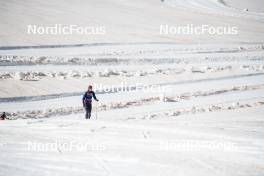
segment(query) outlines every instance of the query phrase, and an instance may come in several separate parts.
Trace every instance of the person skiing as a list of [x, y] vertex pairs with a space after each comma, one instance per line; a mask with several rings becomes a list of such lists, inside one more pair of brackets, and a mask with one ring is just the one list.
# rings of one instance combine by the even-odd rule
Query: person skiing
[[88, 89], [83, 96], [82, 100], [83, 104], [83, 108], [84, 107], [86, 112], [85, 117], [86, 119], [90, 119], [91, 115], [92, 107], [92, 99], [93, 97], [96, 101], [100, 101], [96, 98], [94, 91], [93, 92], [93, 87], [90, 85], [89, 84]]

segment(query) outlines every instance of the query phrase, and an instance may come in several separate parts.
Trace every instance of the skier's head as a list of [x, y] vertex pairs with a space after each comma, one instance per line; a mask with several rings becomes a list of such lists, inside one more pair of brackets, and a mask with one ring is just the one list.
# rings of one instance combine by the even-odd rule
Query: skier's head
[[89, 85], [88, 87], [88, 91], [92, 91], [93, 88], [92, 85]]

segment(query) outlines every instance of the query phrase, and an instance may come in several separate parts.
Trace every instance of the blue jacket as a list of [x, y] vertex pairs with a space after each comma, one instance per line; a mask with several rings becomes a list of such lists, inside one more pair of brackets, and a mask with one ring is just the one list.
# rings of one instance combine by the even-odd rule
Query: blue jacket
[[85, 94], [84, 94], [82, 99], [83, 103], [84, 106], [88, 104], [91, 104], [92, 102], [92, 98], [94, 98], [97, 102], [98, 100], [95, 95], [94, 91], [91, 91], [87, 92], [89, 91], [85, 92]]

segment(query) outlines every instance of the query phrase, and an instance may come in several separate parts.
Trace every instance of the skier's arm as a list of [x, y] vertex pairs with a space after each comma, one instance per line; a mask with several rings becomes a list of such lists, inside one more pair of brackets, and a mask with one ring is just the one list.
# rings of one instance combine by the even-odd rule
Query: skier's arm
[[84, 107], [85, 105], [85, 104], [84, 100], [85, 102], [86, 92], [83, 96], [82, 101]]
[[94, 92], [92, 92], [93, 98], [97, 101], [99, 101], [96, 97]]

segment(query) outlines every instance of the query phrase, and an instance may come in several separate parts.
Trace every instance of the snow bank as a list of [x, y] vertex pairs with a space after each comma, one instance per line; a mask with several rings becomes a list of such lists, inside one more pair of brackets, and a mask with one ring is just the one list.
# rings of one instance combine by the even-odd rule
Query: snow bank
[[[112, 69], [108, 68], [103, 71], [80, 71], [76, 70], [58, 71], [16, 71], [18, 72], [8, 71], [0, 72], [0, 79], [4, 80], [9, 79], [25, 81], [36, 81], [45, 78], [50, 78], [62, 80], [65, 79], [77, 79], [93, 77], [108, 77], [112, 76], [131, 77], [143, 76], [152, 75], [162, 74], [167, 75], [176, 75], [181, 74], [186, 72], [199, 73], [211, 73], [225, 71], [230, 71], [228, 72], [234, 71], [234, 68], [230, 65], [226, 66], [192, 66], [189, 68], [168, 68], [160, 69], [160, 68], [144, 70], [137, 70], [133, 71], [121, 70]], [[241, 70], [239, 71], [264, 72], [264, 65], [241, 65], [236, 71]]]

